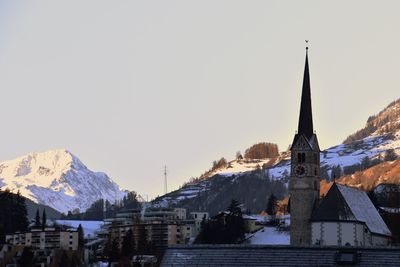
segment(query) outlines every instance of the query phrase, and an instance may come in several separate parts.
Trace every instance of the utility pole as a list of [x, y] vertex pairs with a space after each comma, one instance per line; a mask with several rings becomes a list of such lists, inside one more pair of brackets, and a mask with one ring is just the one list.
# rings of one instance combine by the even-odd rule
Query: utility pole
[[167, 184], [167, 167], [165, 164], [164, 169], [164, 183], [165, 189], [164, 187], [165, 191], [165, 195], [166, 194], [168, 193]]

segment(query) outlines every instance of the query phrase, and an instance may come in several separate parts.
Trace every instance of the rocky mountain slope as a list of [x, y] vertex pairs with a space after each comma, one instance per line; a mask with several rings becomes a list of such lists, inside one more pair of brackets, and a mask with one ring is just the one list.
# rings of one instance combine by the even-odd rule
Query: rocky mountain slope
[[86, 210], [93, 202], [99, 199], [106, 199], [113, 203], [114, 201], [122, 198], [126, 194], [104, 173], [91, 171], [75, 156], [65, 149], [61, 149], [38, 153], [31, 153], [13, 160], [0, 162], [0, 185], [2, 189], [7, 188], [14, 192], [19, 191], [22, 195], [36, 203], [47, 205], [61, 212], [65, 213], [69, 211], [78, 209], [82, 211]]
[[338, 180], [339, 183], [357, 187], [364, 190], [369, 191], [375, 188], [377, 185], [386, 183], [393, 184], [400, 184], [400, 160], [396, 160], [394, 161], [387, 161], [367, 169], [361, 172], [357, 172], [351, 175], [347, 175], [342, 177]]
[[[341, 179], [352, 185], [367, 189], [381, 181], [400, 183], [400, 177], [395, 175], [397, 163], [386, 162], [375, 169], [384, 169], [389, 173], [389, 169], [394, 168], [390, 178], [383, 176], [380, 181], [373, 178], [368, 172], [362, 173], [360, 171], [400, 155], [400, 99], [393, 102], [376, 115], [369, 117], [364, 128], [349, 136], [343, 143], [325, 150], [321, 152], [321, 176], [329, 180], [340, 177], [345, 174], [350, 175]], [[278, 157], [257, 160], [241, 159], [231, 161], [225, 166], [209, 172], [186, 184], [180, 189], [154, 200], [154, 204], [164, 206], [170, 205], [185, 206], [190, 209], [215, 210], [215, 206], [221, 206], [213, 200], [218, 198], [220, 203], [224, 203], [235, 197], [245, 203], [260, 201], [265, 202], [269, 192], [264, 191], [262, 195], [256, 197], [254, 191], [252, 195], [246, 195], [246, 189], [251, 190], [250, 186], [240, 182], [243, 178], [256, 177], [265, 180], [264, 185], [272, 181], [287, 185], [290, 168], [290, 151], [280, 153]], [[238, 191], [234, 185], [245, 187], [242, 195], [236, 195], [232, 192]], [[255, 205], [248, 204], [246, 207], [256, 208]], [[217, 183], [219, 190], [214, 190]], [[200, 206], [200, 202], [208, 203]], [[218, 195], [225, 194], [225, 198]], [[282, 194], [281, 190], [278, 194]]]

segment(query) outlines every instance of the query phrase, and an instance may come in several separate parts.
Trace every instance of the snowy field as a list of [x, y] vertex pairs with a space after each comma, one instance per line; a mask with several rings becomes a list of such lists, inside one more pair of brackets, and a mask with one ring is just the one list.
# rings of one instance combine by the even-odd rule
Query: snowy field
[[60, 225], [64, 225], [69, 226], [73, 228], [77, 228], [79, 225], [80, 224], [82, 225], [85, 237], [86, 238], [88, 238], [96, 236], [96, 233], [104, 223], [103, 221], [90, 221], [72, 220], [56, 220], [56, 223]]
[[248, 240], [249, 244], [264, 245], [289, 245], [290, 243], [290, 237], [289, 232], [281, 232], [277, 231], [275, 227], [264, 227], [258, 231], [248, 236]]

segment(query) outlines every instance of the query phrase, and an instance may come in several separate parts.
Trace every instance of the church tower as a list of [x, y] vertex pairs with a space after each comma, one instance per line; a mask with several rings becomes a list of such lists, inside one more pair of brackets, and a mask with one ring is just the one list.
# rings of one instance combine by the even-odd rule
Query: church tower
[[310, 83], [308, 60], [308, 46], [306, 52], [305, 67], [304, 72], [298, 129], [293, 141], [291, 148], [291, 173], [289, 183], [291, 221], [290, 234], [291, 245], [298, 246], [307, 246], [311, 245], [311, 224], [310, 219], [314, 208], [319, 198], [320, 184], [320, 151], [316, 135], [313, 129]]

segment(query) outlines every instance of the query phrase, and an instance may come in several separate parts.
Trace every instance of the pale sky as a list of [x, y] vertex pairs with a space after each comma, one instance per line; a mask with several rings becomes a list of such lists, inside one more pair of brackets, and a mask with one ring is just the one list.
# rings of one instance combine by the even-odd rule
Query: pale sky
[[232, 160], [237, 150], [243, 151], [256, 142], [275, 142], [281, 150], [287, 150], [297, 126], [305, 51], [304, 39], [310, 39], [309, 59], [315, 129], [322, 149], [340, 143], [347, 136], [363, 126], [369, 116], [378, 112], [392, 101], [400, 97], [400, 15], [400, 1], [260, 1], [187, 1], [50, 1], [0, 1], [0, 109], [1, 119], [0, 160], [12, 159], [30, 152], [66, 148], [76, 155], [92, 170], [105, 172], [123, 188], [137, 191], [144, 195], [155, 196], [163, 193], [163, 165], [168, 165], [169, 190], [175, 189], [192, 176], [197, 176], [210, 167], [212, 161], [223, 156]]

